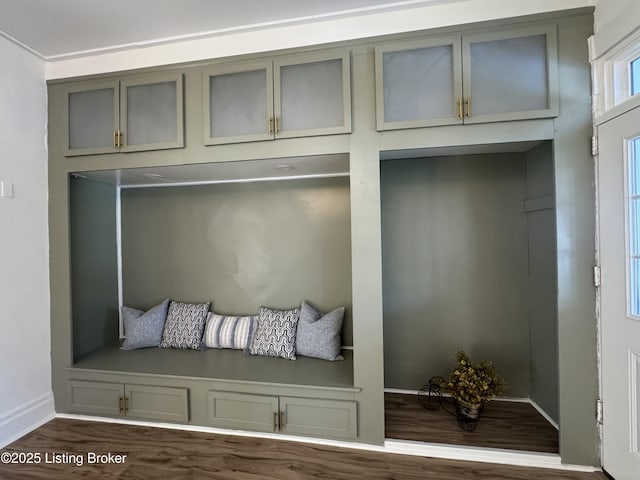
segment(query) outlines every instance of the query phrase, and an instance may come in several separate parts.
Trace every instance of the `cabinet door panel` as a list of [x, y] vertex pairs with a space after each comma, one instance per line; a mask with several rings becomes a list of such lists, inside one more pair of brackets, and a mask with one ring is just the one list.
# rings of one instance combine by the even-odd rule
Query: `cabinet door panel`
[[230, 392], [210, 391], [208, 395], [208, 413], [210, 425], [223, 428], [238, 429], [267, 432], [275, 432], [278, 428], [277, 418], [278, 406], [278, 398], [274, 396], [234, 393]]
[[273, 139], [273, 83], [271, 62], [244, 67], [250, 70], [227, 69], [222, 68], [206, 71], [204, 76], [205, 94], [205, 101], [204, 136], [206, 144], [215, 144], [265, 140]]
[[350, 119], [350, 67], [349, 56], [346, 54], [337, 58], [324, 58], [315, 56], [316, 61], [307, 61], [303, 63], [294, 63], [296, 59], [289, 59], [285, 62], [275, 62], [275, 106], [278, 123], [277, 137], [288, 137], [351, 132]]
[[88, 85], [71, 87], [67, 92], [67, 103], [65, 123], [68, 135], [65, 156], [113, 152], [117, 150], [114, 144], [114, 133], [118, 128], [118, 82], [101, 82]]
[[183, 147], [182, 75], [172, 75], [167, 77], [158, 77], [152, 80], [142, 80], [138, 79], [122, 81], [121, 101], [120, 105], [121, 111], [120, 125], [123, 136], [123, 142], [122, 151], [134, 151]]
[[458, 104], [462, 94], [460, 74], [460, 37], [435, 39], [425, 42], [414, 42], [402, 44], [393, 44], [376, 48], [377, 130], [462, 123]]
[[280, 397], [280, 408], [283, 413], [281, 428], [282, 433], [316, 436], [320, 437], [346, 439], [355, 439], [357, 435], [357, 425], [356, 402], [350, 401], [328, 400], [288, 397]]
[[143, 385], [127, 384], [125, 387], [125, 395], [127, 398], [127, 409], [126, 413], [127, 417], [133, 417], [146, 419], [181, 422], [188, 422], [189, 418], [188, 411], [188, 390], [184, 388], [149, 386]]
[[495, 34], [474, 35], [463, 38], [464, 78], [464, 91], [471, 104], [466, 113], [465, 123], [488, 121], [512, 120], [553, 116], [557, 114], [556, 79], [555, 29], [549, 28], [542, 31], [529, 29]]
[[120, 410], [120, 400], [124, 393], [123, 385], [119, 383], [89, 382], [84, 381], [71, 381], [69, 385], [70, 393], [69, 397], [70, 401], [69, 409], [73, 412], [92, 414], [118, 416], [124, 414]]

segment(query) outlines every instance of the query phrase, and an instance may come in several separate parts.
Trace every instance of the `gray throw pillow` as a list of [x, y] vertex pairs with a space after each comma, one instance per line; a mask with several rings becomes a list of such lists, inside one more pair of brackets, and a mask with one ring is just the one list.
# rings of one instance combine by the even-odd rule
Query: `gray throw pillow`
[[166, 321], [161, 343], [159, 348], [201, 349], [201, 342], [210, 303], [195, 304], [171, 301], [169, 307]]
[[130, 350], [149, 347], [157, 347], [161, 342], [169, 305], [169, 299], [167, 299], [145, 312], [125, 306], [121, 307], [121, 312], [123, 321], [125, 338], [121, 348], [125, 350]]
[[279, 357], [292, 360], [296, 359], [295, 341], [296, 337], [296, 330], [300, 309], [296, 308], [288, 310], [277, 310], [260, 306], [259, 313], [254, 333], [249, 350], [250, 355], [261, 355], [266, 356]]
[[296, 346], [297, 354], [305, 356], [314, 357], [331, 361], [344, 360], [340, 354], [341, 350], [341, 332], [345, 310], [344, 306], [323, 314], [317, 310], [307, 302], [303, 302], [297, 329]]

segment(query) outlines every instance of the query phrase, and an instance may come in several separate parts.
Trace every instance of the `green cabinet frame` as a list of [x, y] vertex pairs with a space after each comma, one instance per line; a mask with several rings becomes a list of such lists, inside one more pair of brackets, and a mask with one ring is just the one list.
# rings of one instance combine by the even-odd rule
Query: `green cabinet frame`
[[[389, 43], [375, 46], [376, 122], [378, 131], [443, 125], [468, 124], [556, 117], [559, 113], [557, 41], [557, 27], [554, 23], [493, 31]], [[442, 67], [443, 48], [449, 48], [452, 62], [448, 71]], [[477, 95], [489, 97], [480, 108], [473, 108]], [[406, 112], [390, 112], [390, 106], [395, 100], [397, 109], [406, 104]], [[529, 70], [519, 68], [519, 61], [535, 67]], [[407, 58], [392, 62], [393, 56], [403, 56]], [[443, 98], [450, 108], [441, 108]], [[429, 65], [421, 62], [421, 54]], [[435, 105], [440, 105], [439, 111], [435, 111]]]
[[216, 427], [267, 432], [280, 432], [286, 434], [352, 440], [357, 437], [357, 409], [355, 401], [267, 395], [219, 391], [208, 392], [208, 408], [209, 424]]
[[187, 423], [189, 419], [188, 388], [165, 387], [131, 384], [70, 380], [69, 385], [69, 410], [80, 413], [114, 416]]
[[[65, 106], [62, 120], [65, 132], [64, 156], [72, 156], [178, 148], [184, 147], [183, 79], [182, 73], [167, 73], [161, 74], [134, 76], [119, 80], [72, 83], [65, 88]], [[130, 141], [130, 137], [137, 140]]]
[[[203, 71], [204, 145], [235, 143], [297, 137], [351, 133], [350, 55], [348, 51], [341, 50], [299, 55], [289, 55], [266, 61], [237, 63], [212, 67]], [[236, 100], [235, 109], [231, 102], [231, 98]]]

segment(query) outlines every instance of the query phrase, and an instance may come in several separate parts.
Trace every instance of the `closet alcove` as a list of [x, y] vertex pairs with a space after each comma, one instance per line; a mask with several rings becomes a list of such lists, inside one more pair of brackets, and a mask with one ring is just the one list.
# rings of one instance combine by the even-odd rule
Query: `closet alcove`
[[[558, 453], [558, 349], [556, 243], [553, 143], [549, 141], [381, 152], [380, 160], [384, 322], [384, 355], [386, 438], [393, 439]], [[455, 419], [441, 409], [434, 413], [422, 407], [415, 394], [431, 377], [449, 374], [457, 349], [464, 349], [474, 361], [492, 360], [509, 385], [504, 398], [488, 403], [474, 433], [460, 430]]]

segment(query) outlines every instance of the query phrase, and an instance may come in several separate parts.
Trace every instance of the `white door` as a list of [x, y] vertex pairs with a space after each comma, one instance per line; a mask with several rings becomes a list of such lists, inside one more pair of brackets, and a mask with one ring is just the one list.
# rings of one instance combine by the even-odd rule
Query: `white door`
[[601, 279], [601, 325], [603, 420], [603, 467], [617, 480], [640, 480], [640, 106], [599, 126], [598, 133], [600, 147], [597, 170], [599, 186], [598, 191]]

